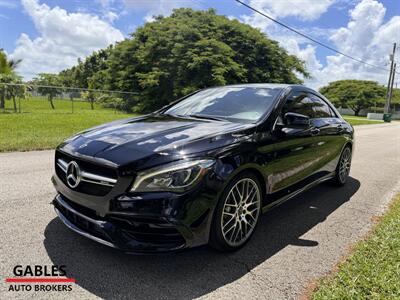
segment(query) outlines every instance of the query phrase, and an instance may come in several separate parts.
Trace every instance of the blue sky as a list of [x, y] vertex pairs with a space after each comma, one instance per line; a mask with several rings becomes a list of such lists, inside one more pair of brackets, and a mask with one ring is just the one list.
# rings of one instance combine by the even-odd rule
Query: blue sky
[[[68, 1], [54, 0], [0, 0], [0, 45], [11, 57], [24, 59], [17, 72], [28, 80], [40, 72], [57, 72], [76, 63], [77, 57], [83, 57], [96, 50], [127, 37], [138, 27], [151, 20], [153, 15], [158, 14], [169, 15], [173, 8], [190, 7], [197, 9], [215, 8], [219, 14], [238, 19], [260, 29], [270, 37], [279, 41], [290, 53], [298, 56], [305, 61], [308, 69], [313, 77], [305, 80], [308, 85], [318, 87], [332, 80], [350, 78], [377, 80], [383, 84], [387, 81], [387, 72], [364, 66], [337, 55], [324, 48], [315, 45], [255, 14], [247, 8], [231, 0], [102, 0], [84, 1], [72, 0]], [[346, 53], [380, 66], [386, 66], [393, 42], [400, 43], [400, 1], [396, 0], [247, 0], [245, 2], [294, 27]]]

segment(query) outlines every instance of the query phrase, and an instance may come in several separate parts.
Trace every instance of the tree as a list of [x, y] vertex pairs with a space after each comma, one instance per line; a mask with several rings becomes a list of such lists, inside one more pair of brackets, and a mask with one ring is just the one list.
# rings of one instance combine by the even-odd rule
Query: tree
[[[0, 75], [4, 75], [6, 76], [1, 79], [3, 83], [11, 83], [17, 77], [13, 77], [15, 74], [15, 69], [22, 60], [16, 60], [8, 59], [6, 54], [3, 49], [0, 49]], [[0, 88], [1, 88], [0, 93], [0, 109], [4, 109], [5, 107], [5, 102], [7, 85], [2, 85]]]
[[384, 103], [386, 91], [385, 87], [381, 86], [376, 82], [372, 81], [356, 80], [340, 80], [338, 81], [331, 82], [326, 86], [321, 88], [320, 92], [333, 102], [336, 106], [348, 107], [354, 111], [356, 117], [362, 109], [366, 109], [372, 106], [376, 103]]
[[124, 106], [124, 100], [121, 98], [113, 94], [100, 94], [98, 98], [97, 99], [98, 103], [107, 108], [112, 108], [116, 110], [126, 110]]
[[395, 104], [400, 104], [400, 89], [394, 88], [393, 90], [392, 99], [392, 103]]
[[24, 85], [22, 85], [22, 80], [20, 76], [14, 75], [10, 75], [14, 77], [12, 83], [14, 83], [17, 85], [12, 85], [7, 87], [6, 94], [6, 99], [12, 99], [13, 101], [13, 106], [14, 112], [17, 112], [17, 104], [16, 100], [17, 98], [24, 99], [26, 98], [26, 89]]
[[78, 59], [78, 64], [69, 69], [64, 70], [60, 72], [60, 78], [62, 82], [65, 86], [70, 86], [84, 88], [88, 88], [91, 78], [98, 72], [107, 68], [106, 61], [114, 46], [110, 45], [106, 49], [102, 49], [98, 51], [93, 52], [92, 54], [85, 58], [85, 60]]
[[[1, 90], [1, 96], [3, 100], [8, 99], [12, 99], [13, 101], [13, 107], [15, 112], [17, 112], [17, 106], [16, 99], [19, 98], [25, 98], [26, 91], [24, 85], [22, 85], [22, 81], [21, 77], [12, 73], [10, 74], [0, 74], [0, 86], [5, 88]], [[1, 83], [7, 83], [10, 85], [2, 85]]]
[[91, 91], [85, 91], [81, 93], [82, 97], [82, 98], [89, 102], [91, 107], [91, 110], [94, 110], [94, 103], [96, 98], [95, 96], [95, 92]]
[[59, 86], [63, 85], [62, 84], [60, 79], [58, 75], [57, 74], [41, 73], [40, 72], [39, 77], [35, 78], [32, 80], [32, 84], [37, 85], [39, 85], [38, 90], [38, 92], [44, 95], [47, 95], [48, 99], [49, 102], [52, 109], [55, 109], [54, 102], [53, 104], [53, 99], [58, 95], [62, 94], [63, 90]]
[[[127, 94], [121, 96], [127, 107], [134, 106], [141, 111], [150, 111], [167, 104], [182, 96], [201, 88], [212, 86], [249, 82], [302, 83], [296, 75], [308, 76], [303, 62], [296, 57], [288, 54], [276, 41], [271, 40], [259, 30], [235, 20], [230, 20], [224, 16], [216, 15], [215, 10], [197, 11], [190, 9], [177, 9], [168, 17], [157, 16], [153, 22], [147, 23], [132, 33], [131, 37], [117, 44], [109, 50], [104, 60], [98, 60], [99, 64], [89, 63], [93, 58], [78, 63], [74, 72], [76, 79], [80, 82], [85, 80], [80, 77], [86, 78], [86, 82], [94, 79], [94, 88], [138, 92], [139, 96]], [[94, 73], [85, 71], [99, 69]], [[92, 68], [86, 67], [92, 65], [97, 66]]]
[[6, 54], [3, 49], [0, 49], [0, 74], [10, 74], [14, 73], [15, 69], [22, 60], [20, 59], [16, 60], [8, 59]]

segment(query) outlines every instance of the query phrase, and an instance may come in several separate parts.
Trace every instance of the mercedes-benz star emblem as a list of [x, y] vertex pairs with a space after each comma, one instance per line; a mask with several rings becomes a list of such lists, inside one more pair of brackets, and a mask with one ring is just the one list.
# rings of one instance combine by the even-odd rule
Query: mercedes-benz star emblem
[[80, 170], [79, 166], [78, 165], [75, 161], [70, 161], [67, 166], [66, 177], [68, 185], [72, 188], [73, 188], [77, 187], [81, 179]]

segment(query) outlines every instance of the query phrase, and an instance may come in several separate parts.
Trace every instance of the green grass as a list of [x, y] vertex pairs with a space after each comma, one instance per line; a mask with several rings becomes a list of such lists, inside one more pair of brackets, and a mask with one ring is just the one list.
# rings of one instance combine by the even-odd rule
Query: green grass
[[6, 109], [4, 113], [0, 112], [0, 152], [9, 151], [20, 151], [50, 149], [53, 148], [68, 137], [82, 130], [110, 121], [129, 117], [134, 115], [126, 114], [109, 109], [104, 108], [99, 105], [95, 105], [92, 111], [89, 102], [74, 102], [74, 113], [71, 112], [71, 101], [67, 100], [55, 100], [55, 110], [51, 109], [48, 100], [37, 98], [33, 98], [28, 100], [21, 100], [21, 113], [12, 113], [12, 101], [6, 101]]
[[353, 116], [346, 116], [346, 115], [342, 117], [352, 125], [354, 126], [357, 125], [363, 125], [380, 124], [384, 122], [382, 121], [376, 120], [372, 120], [365, 118], [367, 117]]
[[400, 193], [395, 199], [388, 213], [383, 217], [370, 235], [366, 240], [360, 242], [355, 246], [353, 254], [344, 262], [340, 265], [337, 273], [332, 277], [321, 280], [319, 286], [310, 298], [315, 300], [326, 299], [400, 299]]

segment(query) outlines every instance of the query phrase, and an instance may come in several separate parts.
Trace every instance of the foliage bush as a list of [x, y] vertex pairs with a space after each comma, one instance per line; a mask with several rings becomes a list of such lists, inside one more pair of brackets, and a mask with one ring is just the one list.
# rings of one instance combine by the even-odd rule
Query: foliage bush
[[124, 110], [125, 111], [130, 109], [126, 107], [125, 108], [125, 103], [123, 99], [122, 98], [107, 94], [101, 94], [96, 98], [96, 102], [103, 106], [105, 108], [111, 108], [120, 110]]

